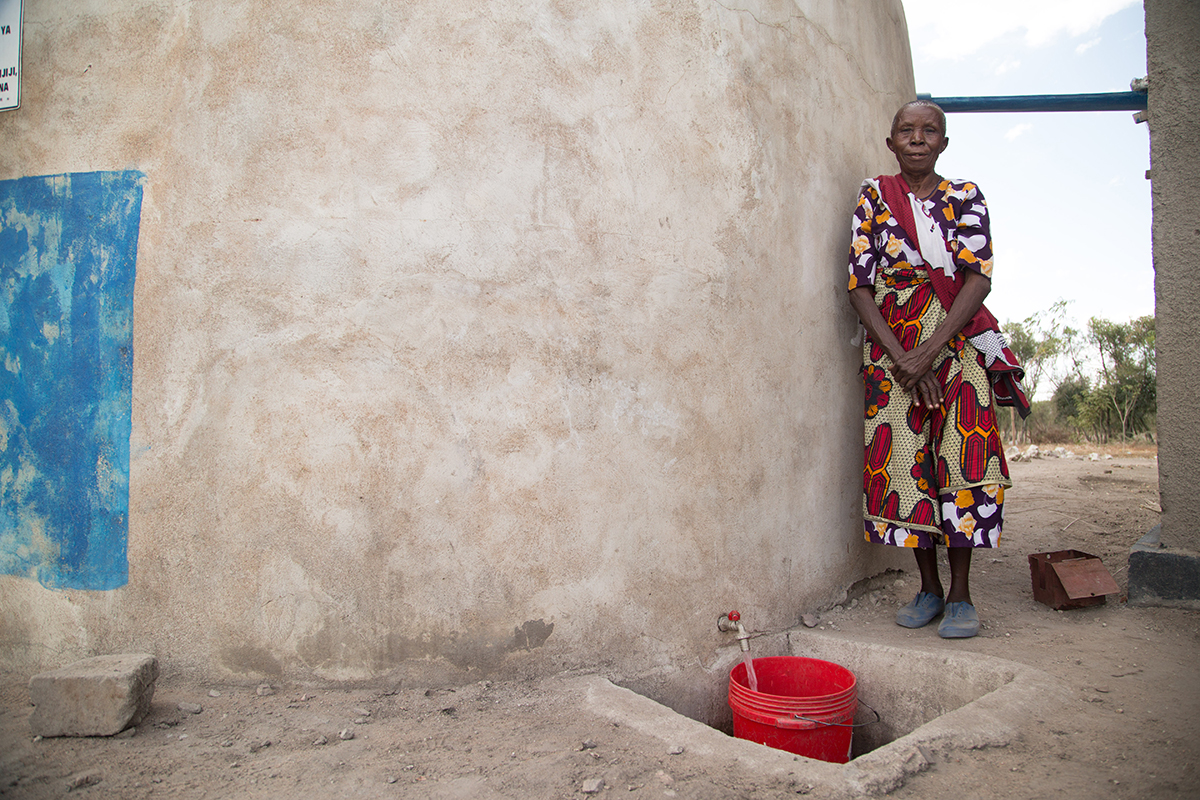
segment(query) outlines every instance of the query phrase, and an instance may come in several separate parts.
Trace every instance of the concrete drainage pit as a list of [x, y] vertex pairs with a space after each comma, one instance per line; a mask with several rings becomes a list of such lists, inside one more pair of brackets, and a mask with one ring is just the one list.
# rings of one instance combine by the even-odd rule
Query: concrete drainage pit
[[[629, 681], [626, 689], [595, 676], [580, 679], [588, 708], [594, 713], [700, 755], [737, 762], [751, 769], [850, 794], [882, 794], [902, 785], [907, 775], [921, 770], [948, 751], [1008, 745], [1022, 728], [1054, 714], [1056, 705], [1070, 703], [1067, 689], [1046, 673], [1019, 663], [971, 653], [910, 649], [827, 636], [807, 630], [754, 638], [754, 656], [788, 655], [815, 658], [840, 664], [856, 674], [859, 698], [880, 714], [880, 722], [855, 728], [850, 763], [842, 765], [816, 761], [732, 737], [732, 713], [727, 705], [728, 673], [741, 658], [736, 646], [723, 651], [714, 664], [647, 680]], [[855, 723], [872, 723], [875, 715], [861, 705]], [[655, 701], [654, 697], [670, 698], [675, 710]]]

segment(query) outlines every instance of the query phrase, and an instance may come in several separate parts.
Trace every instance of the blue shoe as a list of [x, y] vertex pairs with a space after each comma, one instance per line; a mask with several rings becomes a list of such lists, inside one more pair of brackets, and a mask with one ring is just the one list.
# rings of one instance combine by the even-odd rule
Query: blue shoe
[[899, 610], [896, 617], [896, 624], [908, 628], [918, 628], [923, 627], [943, 612], [944, 602], [942, 598], [931, 593], [919, 592], [912, 602]]
[[943, 638], [968, 638], [973, 637], [978, 633], [980, 625], [978, 615], [974, 606], [967, 602], [953, 602], [945, 604], [945, 614], [938, 628], [938, 635]]

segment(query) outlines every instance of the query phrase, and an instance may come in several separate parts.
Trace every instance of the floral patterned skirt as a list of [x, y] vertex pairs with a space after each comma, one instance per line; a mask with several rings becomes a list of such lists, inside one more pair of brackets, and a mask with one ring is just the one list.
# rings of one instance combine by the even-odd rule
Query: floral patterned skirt
[[[996, 547], [1002, 528], [1004, 488], [1011, 485], [998, 431], [991, 388], [981, 355], [959, 334], [943, 350], [932, 368], [944, 392], [943, 408], [930, 410], [913, 404], [911, 394], [892, 380], [889, 360], [869, 336], [864, 345], [864, 439], [863, 502], [866, 538], [873, 542], [898, 546], [926, 548], [938, 544], [954, 547]], [[922, 270], [881, 270], [875, 289], [880, 310], [906, 349], [911, 349], [945, 320], [945, 313]]]

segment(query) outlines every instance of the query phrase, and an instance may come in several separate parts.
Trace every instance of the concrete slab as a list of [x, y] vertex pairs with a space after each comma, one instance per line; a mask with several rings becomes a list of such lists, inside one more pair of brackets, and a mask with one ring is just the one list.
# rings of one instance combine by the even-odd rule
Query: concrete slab
[[1161, 526], [1155, 526], [1131, 548], [1129, 559], [1128, 588], [1128, 603], [1134, 606], [1158, 606], [1184, 608], [1200, 610], [1200, 553], [1183, 549], [1169, 547], [1161, 541]]
[[[1061, 683], [1043, 671], [1015, 662], [969, 653], [926, 653], [870, 643], [806, 636], [806, 656], [843, 663], [856, 673], [860, 684], [882, 708], [893, 739], [843, 765], [822, 762], [737, 739], [596, 675], [572, 679], [574, 688], [582, 694], [584, 707], [601, 717], [658, 738], [668, 746], [680, 746], [693, 753], [737, 763], [757, 773], [791, 779], [799, 791], [826, 798], [884, 794], [902, 785], [907, 776], [927, 768], [937, 757], [951, 750], [1006, 746], [1035, 718], [1045, 719], [1070, 705], [1070, 693]], [[973, 684], [963, 691], [976, 695], [958, 707], [932, 717], [928, 716], [939, 704], [930, 702], [914, 687], [963, 685]], [[889, 671], [893, 676], [902, 673], [907, 692], [899, 691], [885, 682]]]
[[105, 736], [112, 735], [141, 720], [149, 709], [159, 671], [157, 657], [147, 654], [121, 654], [95, 657], [79, 661], [62, 668], [35, 675], [30, 681], [30, 696], [36, 707], [29, 720], [33, 733], [44, 737], [67, 736]]

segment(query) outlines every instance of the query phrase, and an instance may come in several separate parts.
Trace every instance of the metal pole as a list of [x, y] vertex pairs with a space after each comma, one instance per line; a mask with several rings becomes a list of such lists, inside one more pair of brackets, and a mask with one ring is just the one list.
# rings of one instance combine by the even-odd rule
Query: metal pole
[[1130, 91], [1126, 92], [1057, 95], [949, 97], [933, 97], [927, 94], [918, 94], [918, 99], [927, 99], [937, 103], [946, 113], [965, 112], [1067, 112], [1090, 111], [1143, 111], [1147, 109], [1147, 91]]

